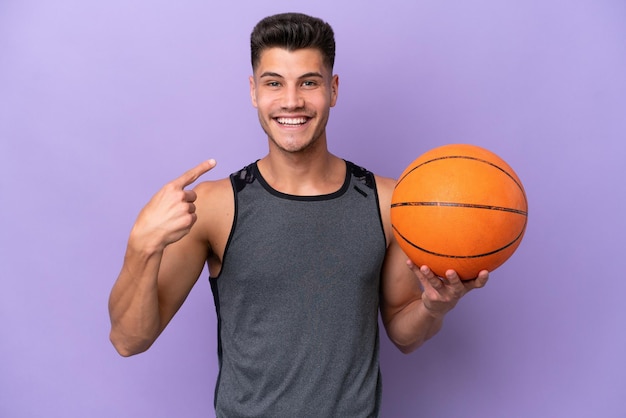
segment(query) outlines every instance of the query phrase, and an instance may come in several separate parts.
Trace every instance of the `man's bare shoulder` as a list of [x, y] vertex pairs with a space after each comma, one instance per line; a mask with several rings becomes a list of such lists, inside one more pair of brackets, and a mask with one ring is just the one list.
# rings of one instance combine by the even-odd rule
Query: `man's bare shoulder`
[[386, 205], [390, 203], [392, 194], [396, 184], [396, 180], [392, 178], [375, 175], [376, 184], [379, 197], [381, 205]]
[[217, 195], [226, 194], [230, 193], [232, 196], [232, 188], [230, 178], [226, 177], [221, 179], [205, 181], [198, 183], [194, 188], [194, 190], [198, 196], [198, 198], [205, 197], [213, 198]]
[[232, 213], [234, 205], [234, 195], [232, 186], [229, 178], [223, 178], [223, 179], [204, 181], [195, 186], [194, 191], [197, 195], [196, 206], [199, 212], [198, 215], [206, 211], [214, 215], [221, 213], [228, 212]]

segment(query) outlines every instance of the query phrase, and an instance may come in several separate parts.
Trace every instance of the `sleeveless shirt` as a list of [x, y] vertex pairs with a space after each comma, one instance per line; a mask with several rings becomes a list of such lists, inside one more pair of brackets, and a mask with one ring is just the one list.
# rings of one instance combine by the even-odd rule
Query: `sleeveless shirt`
[[375, 417], [379, 414], [381, 394], [379, 362], [378, 313], [380, 275], [386, 247], [374, 175], [346, 160], [346, 178], [340, 190], [325, 196], [297, 196], [284, 194], [274, 189], [265, 181], [254, 163], [229, 176], [235, 195], [235, 215], [219, 275], [210, 279], [218, 320], [218, 349], [219, 373], [216, 385], [214, 403], [217, 417], [342, 417]]

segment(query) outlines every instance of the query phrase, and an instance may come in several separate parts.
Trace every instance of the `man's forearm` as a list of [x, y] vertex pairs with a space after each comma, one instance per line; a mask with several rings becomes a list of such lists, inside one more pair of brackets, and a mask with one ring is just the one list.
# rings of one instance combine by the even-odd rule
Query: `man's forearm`
[[129, 244], [124, 260], [124, 264], [110, 295], [109, 302], [109, 312], [111, 323], [110, 339], [119, 353], [124, 356], [129, 356], [147, 350], [157, 337], [161, 330], [161, 323], [157, 280], [162, 251], [146, 251], [133, 249]]
[[443, 323], [443, 315], [433, 315], [424, 305], [420, 299], [414, 301], [396, 313], [386, 326], [388, 334], [393, 343], [405, 354], [411, 353], [418, 348], [425, 342], [437, 334], [442, 327]]

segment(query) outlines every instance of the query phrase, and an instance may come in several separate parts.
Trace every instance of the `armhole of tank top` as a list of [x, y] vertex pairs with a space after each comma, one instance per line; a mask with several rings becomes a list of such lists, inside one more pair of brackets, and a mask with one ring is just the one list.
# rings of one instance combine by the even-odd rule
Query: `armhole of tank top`
[[221, 275], [228, 258], [228, 250], [230, 246], [236, 227], [237, 223], [238, 211], [238, 195], [237, 188], [235, 182], [234, 175], [230, 175], [230, 181], [233, 193], [233, 217], [231, 226], [227, 241], [224, 248], [220, 270], [217, 276], [211, 276], [209, 272], [209, 280], [214, 281], [218, 280]]
[[382, 217], [381, 206], [378, 190], [378, 185], [376, 181], [376, 177], [374, 173], [370, 172], [368, 173], [372, 176], [372, 180], [374, 185], [374, 193], [375, 197], [379, 223], [380, 230], [382, 237], [383, 244], [386, 252], [389, 245], [387, 241], [383, 219]]

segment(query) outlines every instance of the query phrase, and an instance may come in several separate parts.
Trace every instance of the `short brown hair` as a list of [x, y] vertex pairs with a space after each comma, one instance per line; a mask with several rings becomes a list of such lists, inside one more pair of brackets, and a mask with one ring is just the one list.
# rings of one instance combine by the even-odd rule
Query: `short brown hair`
[[258, 66], [263, 50], [275, 47], [283, 48], [289, 51], [310, 48], [318, 49], [322, 54], [324, 64], [332, 70], [335, 58], [335, 42], [333, 29], [329, 24], [318, 18], [299, 13], [284, 13], [263, 18], [254, 28], [250, 36], [251, 54], [251, 61], [253, 70]]

